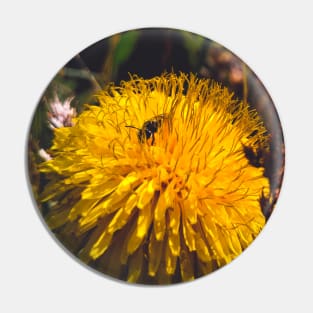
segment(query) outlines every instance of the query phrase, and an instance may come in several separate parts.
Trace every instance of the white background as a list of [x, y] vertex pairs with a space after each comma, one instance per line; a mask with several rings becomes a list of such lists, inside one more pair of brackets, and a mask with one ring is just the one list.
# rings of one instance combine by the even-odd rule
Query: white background
[[[312, 9], [309, 1], [174, 1], [167, 0], [137, 1], [54, 1], [3, 1], [0, 8], [0, 81], [1, 191], [0, 231], [1, 235], [0, 312], [195, 312], [313, 312], [313, 264], [312, 251], [313, 247], [312, 160], [313, 66]], [[252, 68], [266, 86], [275, 103], [283, 125], [286, 143], [287, 162], [282, 192], [275, 210], [265, 229], [247, 251], [226, 267], [208, 276], [189, 283], [167, 287], [148, 287], [132, 286], [105, 278], [89, 270], [75, 261], [54, 241], [44, 227], [35, 210], [26, 181], [25, 164], [25, 142], [32, 115], [38, 100], [50, 80], [63, 65], [78, 52], [95, 42], [117, 32], [133, 28], [149, 26], [175, 27], [195, 32], [212, 39], [232, 50]]]

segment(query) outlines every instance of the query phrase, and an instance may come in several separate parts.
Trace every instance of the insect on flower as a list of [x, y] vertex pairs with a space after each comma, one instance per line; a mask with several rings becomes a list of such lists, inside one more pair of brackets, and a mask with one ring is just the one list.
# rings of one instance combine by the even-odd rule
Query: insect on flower
[[163, 114], [155, 116], [155, 117], [144, 122], [142, 128], [138, 128], [133, 126], [127, 126], [125, 127], [133, 128], [138, 130], [137, 134], [139, 142], [143, 143], [147, 140], [151, 138], [152, 138], [151, 145], [154, 145], [155, 141], [155, 134], [159, 129], [162, 125], [164, 120], [168, 119], [168, 115], [164, 114]]

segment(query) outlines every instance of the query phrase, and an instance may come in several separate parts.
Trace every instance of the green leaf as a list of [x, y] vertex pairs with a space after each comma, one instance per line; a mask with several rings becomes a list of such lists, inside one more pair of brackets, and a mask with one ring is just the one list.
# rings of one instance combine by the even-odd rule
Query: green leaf
[[131, 54], [135, 46], [139, 33], [138, 31], [131, 31], [125, 33], [121, 35], [120, 39], [116, 47], [115, 47], [113, 63], [113, 67], [115, 74], [117, 71], [119, 66], [127, 60]]
[[187, 51], [188, 51], [189, 59], [190, 64], [194, 67], [196, 67], [198, 62], [199, 62], [199, 56], [198, 54], [200, 51], [204, 42], [204, 38], [200, 36], [197, 36], [192, 33], [187, 32], [182, 30], [182, 34], [184, 45]]

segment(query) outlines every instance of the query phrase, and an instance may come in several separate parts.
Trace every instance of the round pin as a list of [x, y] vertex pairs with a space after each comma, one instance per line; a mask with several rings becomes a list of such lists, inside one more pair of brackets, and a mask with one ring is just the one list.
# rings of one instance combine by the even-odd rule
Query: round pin
[[108, 277], [132, 283], [162, 285], [190, 281], [209, 274], [226, 265], [245, 251], [263, 229], [273, 210], [279, 194], [284, 170], [284, 142], [279, 118], [270, 96], [254, 72], [239, 58], [220, 44], [196, 34], [181, 30], [161, 28], [146, 28], [133, 30], [113, 35], [94, 44], [73, 57], [52, 79], [39, 101], [32, 120], [28, 140], [28, 174], [37, 208], [50, 232], [68, 251], [85, 264]]

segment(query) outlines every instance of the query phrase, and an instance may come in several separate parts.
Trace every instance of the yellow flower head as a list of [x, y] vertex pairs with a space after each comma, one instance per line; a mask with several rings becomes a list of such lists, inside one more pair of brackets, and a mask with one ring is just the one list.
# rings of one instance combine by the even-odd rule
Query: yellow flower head
[[145, 80], [134, 76], [119, 87], [111, 86], [97, 95], [99, 106], [91, 105], [77, 117], [73, 119], [73, 126], [55, 129], [53, 145], [49, 152], [53, 158], [41, 164], [41, 171], [46, 173], [49, 182], [42, 195], [41, 201], [49, 203], [49, 211], [45, 217], [49, 226], [69, 249], [85, 262], [102, 272], [129, 282], [165, 284], [191, 280], [209, 273], [226, 264], [239, 255], [254, 240], [266, 222], [260, 207], [260, 198], [269, 196], [269, 181], [264, 176], [264, 168], [252, 166], [246, 156], [245, 149], [256, 151], [267, 147], [266, 130], [256, 112], [250, 109], [246, 103], [234, 99], [230, 92], [213, 81], [197, 78], [193, 75], [165, 74], [159, 77]]

